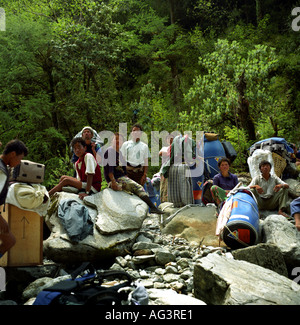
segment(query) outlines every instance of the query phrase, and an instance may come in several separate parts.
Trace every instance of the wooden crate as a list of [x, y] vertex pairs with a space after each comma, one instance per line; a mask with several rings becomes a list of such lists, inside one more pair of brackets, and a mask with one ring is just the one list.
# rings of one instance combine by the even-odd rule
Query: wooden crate
[[31, 211], [23, 210], [13, 205], [7, 204], [5, 206], [5, 210], [3, 213], [3, 206], [0, 207], [3, 218], [7, 221], [10, 229], [16, 239], [16, 244], [7, 252], [4, 255], [0, 260], [0, 266], [31, 266], [43, 264], [43, 218], [35, 212]]

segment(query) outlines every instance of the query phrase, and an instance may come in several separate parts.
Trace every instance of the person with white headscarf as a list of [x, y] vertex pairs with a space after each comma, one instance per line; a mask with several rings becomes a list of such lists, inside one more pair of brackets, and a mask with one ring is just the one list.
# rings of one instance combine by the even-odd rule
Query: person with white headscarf
[[[85, 126], [74, 138], [81, 137], [83, 138], [85, 142], [87, 147], [86, 152], [91, 153], [94, 157], [98, 159], [99, 154], [98, 156], [97, 154], [103, 144], [103, 142], [96, 130], [95, 130], [89, 126]], [[72, 163], [75, 163], [78, 159], [78, 157], [73, 153], [72, 159]]]

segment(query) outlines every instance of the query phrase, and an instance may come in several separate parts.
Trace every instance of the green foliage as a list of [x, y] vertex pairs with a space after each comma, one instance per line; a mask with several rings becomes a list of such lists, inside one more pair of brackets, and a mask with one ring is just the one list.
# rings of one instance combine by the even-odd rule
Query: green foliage
[[[90, 125], [99, 132], [105, 130], [117, 131], [119, 123], [131, 124], [136, 120], [142, 123], [147, 134], [152, 130], [163, 131], [214, 131], [220, 133], [220, 138], [230, 140], [240, 155], [235, 164], [240, 167], [245, 164], [245, 151], [250, 142], [272, 136], [281, 136], [292, 142], [299, 142], [300, 66], [300, 35], [290, 29], [292, 0], [277, 1], [277, 5], [260, 1], [262, 8], [256, 8], [256, 2], [184, 0], [180, 1], [138, 0], [108, 0], [104, 1], [82, 0], [22, 0], [18, 1], [2, 0], [0, 6], [6, 10], [6, 32], [0, 32], [0, 141], [4, 144], [13, 138], [21, 138], [29, 148], [29, 159], [46, 164], [46, 187], [52, 187], [63, 173], [73, 175], [73, 167], [70, 163], [69, 144], [72, 138], [85, 125]], [[256, 139], [249, 139], [247, 127], [242, 123], [245, 113], [241, 110], [237, 85], [244, 70], [246, 83], [245, 96], [249, 103], [249, 115], [255, 126]]]
[[137, 117], [140, 124], [145, 125], [144, 131], [150, 135], [150, 131], [160, 131], [165, 130], [170, 132], [174, 131], [176, 127], [176, 123], [175, 110], [170, 109], [171, 99], [163, 95], [161, 91], [156, 91], [154, 85], [149, 81], [141, 90], [139, 102], [134, 104], [133, 108], [137, 110]]
[[[186, 96], [186, 100], [191, 106], [191, 110], [189, 113], [185, 112], [180, 115], [183, 124], [188, 124], [192, 128], [212, 129], [224, 135], [222, 131], [225, 126], [231, 125], [245, 118], [238, 110], [239, 93], [237, 87], [239, 80], [243, 73], [245, 74], [246, 86], [245, 97], [250, 103], [252, 119], [257, 118], [267, 112], [273, 104], [273, 99], [269, 91], [270, 80], [269, 75], [275, 68], [278, 60], [275, 53], [274, 49], [263, 45], [256, 45], [251, 48], [247, 48], [237, 41], [230, 42], [226, 40], [219, 39], [215, 45], [215, 51], [207, 54], [199, 58], [199, 63], [205, 72], [196, 77], [192, 86]], [[195, 125], [195, 120], [200, 122]]]
[[235, 126], [226, 126], [224, 129], [224, 136], [232, 145], [236, 151], [237, 153], [237, 157], [234, 161], [233, 163], [233, 167], [240, 170], [241, 171], [244, 169], [247, 162], [248, 153], [247, 152], [252, 143], [248, 141], [247, 137], [243, 131], [244, 130], [239, 129]]
[[70, 163], [69, 154], [69, 150], [66, 150], [66, 154], [65, 157], [60, 156], [59, 152], [54, 153], [50, 159], [46, 162], [45, 176], [45, 180], [43, 184], [44, 185], [49, 189], [53, 187], [58, 184], [59, 181], [61, 176], [64, 175], [74, 176], [74, 169]]

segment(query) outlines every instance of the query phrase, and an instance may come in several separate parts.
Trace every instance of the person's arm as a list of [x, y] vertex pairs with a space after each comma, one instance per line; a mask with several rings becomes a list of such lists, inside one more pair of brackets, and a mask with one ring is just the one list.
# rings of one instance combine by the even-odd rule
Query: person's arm
[[278, 192], [281, 188], [285, 188], [288, 189], [289, 187], [289, 185], [281, 180], [278, 176], [274, 176], [275, 178], [275, 180], [276, 184], [274, 188], [274, 192]]
[[277, 184], [276, 186], [275, 184], [274, 191], [274, 192], [278, 192], [281, 188], [285, 188], [288, 189], [289, 187], [289, 185], [287, 184]]
[[91, 147], [93, 154], [93, 155], [96, 159], [97, 153], [98, 152], [100, 148], [99, 144], [94, 143], [96, 142], [91, 142]]
[[256, 185], [258, 184], [249, 186], [250, 188], [251, 189], [256, 189], [259, 194], [262, 194], [263, 193], [263, 189], [258, 185]]
[[88, 196], [90, 192], [92, 187], [93, 180], [94, 174], [87, 174], [87, 182], [86, 189], [86, 193]]
[[87, 183], [85, 191], [85, 193], [81, 193], [80, 192], [79, 197], [82, 198], [86, 196], [89, 195], [90, 192], [92, 187], [93, 179], [95, 172], [95, 168], [96, 170], [97, 163], [93, 155], [88, 153], [88, 154], [85, 155], [85, 157], [84, 161], [86, 166], [86, 170], [85, 172], [87, 176]]
[[143, 175], [141, 179], [141, 183], [142, 187], [146, 182], [148, 169], [148, 158], [145, 158], [144, 162], [143, 171]]
[[111, 188], [116, 191], [119, 190], [119, 187], [113, 173], [112, 172], [108, 174], [109, 178], [111, 182]]
[[79, 198], [82, 199], [87, 196], [88, 196], [91, 190], [93, 181], [94, 174], [87, 174], [87, 183], [86, 187], [85, 192], [81, 193], [79, 193]]
[[219, 186], [219, 174], [218, 174], [214, 176], [213, 179], [213, 185]]
[[119, 150], [119, 154], [122, 155], [123, 158], [122, 165], [126, 166], [127, 164], [128, 159], [127, 154], [127, 149], [128, 141], [127, 141], [125, 142], [124, 142]]
[[263, 191], [262, 187], [257, 184], [257, 177], [254, 177], [250, 183], [249, 186], [250, 189], [256, 189], [256, 191], [260, 194], [264, 193], [263, 192]]

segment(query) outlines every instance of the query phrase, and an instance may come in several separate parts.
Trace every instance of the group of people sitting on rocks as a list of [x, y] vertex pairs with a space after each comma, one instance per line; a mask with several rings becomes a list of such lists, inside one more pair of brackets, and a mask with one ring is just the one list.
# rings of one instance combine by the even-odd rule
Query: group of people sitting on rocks
[[[148, 168], [149, 148], [141, 139], [142, 126], [138, 124], [134, 124], [131, 131], [132, 139], [124, 142], [123, 135], [115, 133], [110, 147], [106, 150], [102, 156], [105, 161], [104, 168], [104, 176], [110, 188], [117, 191], [122, 190], [130, 192], [140, 197], [150, 208], [150, 213], [162, 214], [164, 213], [153, 204], [143, 186], [146, 181]], [[97, 152], [101, 147], [93, 142], [94, 130], [86, 126], [81, 132], [82, 137], [75, 137], [71, 143], [75, 158], [73, 158], [77, 177], [62, 176], [59, 183], [48, 192], [50, 196], [68, 186], [78, 188], [80, 198], [101, 191], [101, 171], [96, 159]], [[253, 178], [249, 186], [256, 199], [259, 210], [278, 210], [278, 214], [288, 217], [288, 191], [289, 185], [271, 172], [272, 165], [268, 160], [262, 160], [259, 165], [260, 175]], [[180, 169], [177, 165], [175, 177], [171, 176], [170, 168], [166, 174], [161, 168], [161, 202], [168, 200], [169, 202], [182, 201], [186, 204], [193, 203], [192, 184], [186, 173], [190, 166], [184, 161]], [[219, 173], [213, 177], [213, 184], [211, 192], [215, 204], [219, 206], [227, 199], [227, 195], [238, 183], [238, 177], [230, 172], [230, 160], [225, 157], [218, 160]], [[292, 216], [295, 220], [295, 227], [300, 231], [300, 198], [293, 200], [290, 206]], [[163, 165], [172, 165], [172, 148], [178, 141], [170, 137], [169, 146], [160, 152], [161, 158], [166, 158]]]
[[[289, 185], [282, 180], [277, 175], [271, 174], [272, 164], [267, 160], [262, 160], [259, 165], [260, 174], [252, 179], [249, 186], [256, 199], [259, 210], [274, 210], [278, 209], [278, 214], [289, 218], [288, 211], [288, 191]], [[211, 189], [212, 196], [216, 204], [219, 206], [227, 199], [227, 195], [238, 183], [238, 179], [236, 175], [229, 172], [230, 166], [230, 160], [226, 158], [222, 158], [218, 162], [220, 173], [214, 176], [213, 181], [213, 185]], [[299, 232], [300, 230], [300, 196], [292, 201], [290, 205], [291, 215], [295, 220], [295, 225]]]
[[[111, 145], [101, 156], [105, 161], [104, 168], [104, 177], [111, 189], [117, 191], [122, 190], [130, 192], [141, 198], [150, 207], [150, 213], [161, 214], [165, 213], [154, 205], [144, 188], [148, 170], [148, 159], [150, 155], [148, 146], [141, 141], [142, 126], [136, 123], [131, 130], [132, 139], [124, 142], [123, 136], [115, 132]], [[193, 202], [193, 191], [191, 177], [188, 177], [190, 169], [194, 168], [197, 155], [193, 149], [195, 145], [195, 141], [186, 136], [169, 137], [169, 145], [160, 155], [166, 159], [160, 171], [161, 177], [161, 199], [165, 201], [186, 205]], [[68, 186], [78, 189], [80, 199], [100, 191], [102, 182], [101, 169], [96, 159], [100, 146], [93, 140], [95, 133], [91, 127], [84, 127], [80, 134], [72, 140], [71, 145], [74, 154], [72, 159], [76, 172], [76, 177], [63, 175], [58, 184], [49, 191], [50, 196]], [[249, 186], [255, 196], [260, 210], [273, 210], [278, 209], [278, 213], [287, 217], [288, 203], [288, 191], [289, 185], [283, 181], [277, 176], [271, 173], [271, 162], [262, 160], [259, 165], [260, 175], [253, 178]], [[7, 166], [16, 167], [28, 152], [24, 143], [18, 140], [12, 140], [6, 146], [0, 158], [0, 205], [5, 202], [9, 184], [9, 174]], [[227, 195], [238, 183], [238, 177], [229, 171], [230, 167], [230, 159], [223, 158], [218, 161], [220, 173], [214, 176], [211, 191], [214, 201], [218, 207], [227, 199]], [[0, 213], [0, 257], [15, 244], [15, 239], [9, 228], [7, 223]], [[174, 146], [184, 145], [190, 148], [191, 159], [175, 166]], [[291, 216], [295, 218], [295, 226], [300, 232], [300, 196], [290, 204]]]
[[[140, 140], [141, 126], [135, 125], [132, 129], [133, 140], [124, 142], [122, 134], [115, 133], [112, 141], [112, 145], [106, 151], [103, 156], [106, 162], [104, 166], [104, 175], [109, 187], [115, 190], [122, 190], [130, 192], [141, 198], [149, 207], [151, 213], [162, 214], [164, 212], [157, 208], [150, 199], [143, 187], [146, 181], [148, 166], [148, 146]], [[74, 154], [79, 158], [75, 163], [76, 177], [63, 175], [57, 185], [48, 192], [51, 197], [54, 193], [62, 191], [63, 187], [70, 186], [77, 188], [80, 192], [79, 195], [81, 199], [88, 195], [99, 192], [101, 189], [102, 180], [100, 167], [96, 159], [96, 152], [95, 144], [92, 144], [92, 140], [93, 130], [89, 127], [85, 127], [82, 132], [82, 137], [76, 137], [72, 140], [71, 144]], [[126, 162], [121, 151], [129, 153]]]

